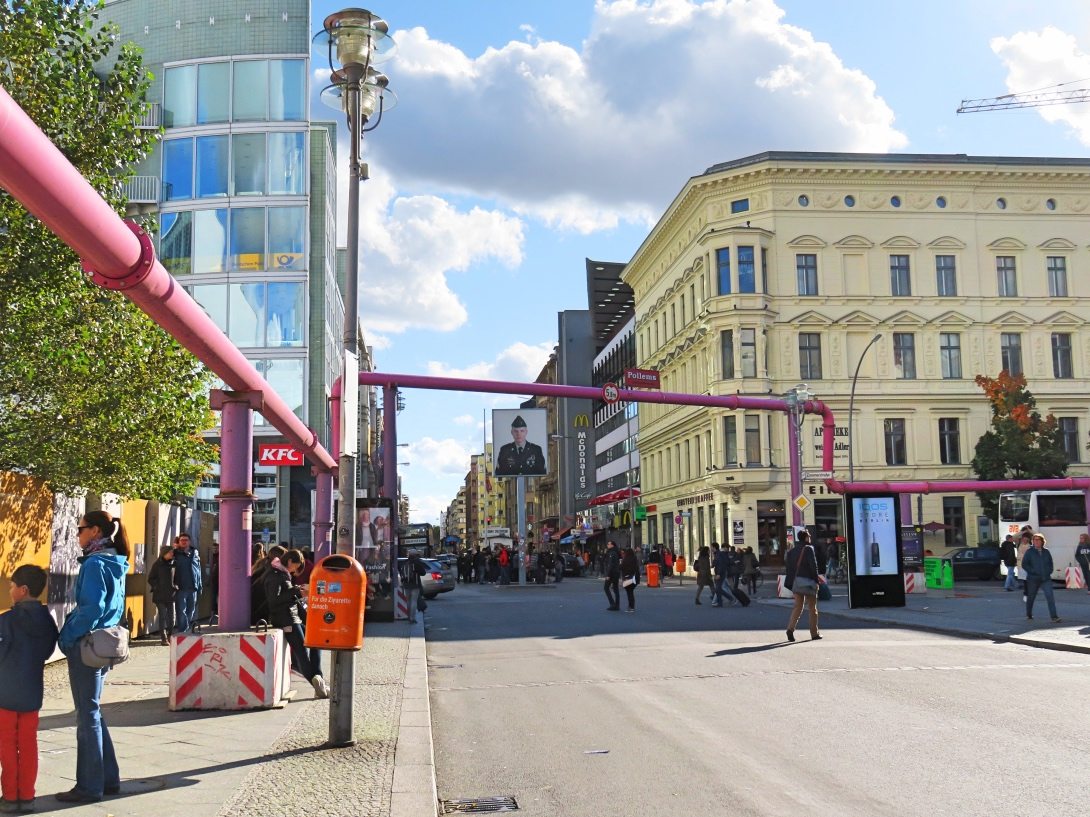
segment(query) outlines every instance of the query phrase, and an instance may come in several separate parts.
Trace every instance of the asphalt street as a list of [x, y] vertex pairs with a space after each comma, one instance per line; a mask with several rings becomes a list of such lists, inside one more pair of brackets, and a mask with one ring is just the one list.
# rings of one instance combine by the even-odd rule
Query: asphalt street
[[1087, 813], [1084, 758], [1090, 746], [1090, 718], [1082, 701], [1090, 676], [1090, 655], [969, 639], [829, 616], [822, 622], [823, 640], [812, 643], [801, 623], [796, 644], [785, 641], [786, 609], [760, 600], [747, 609], [696, 607], [691, 585], [637, 591], [637, 613], [608, 612], [599, 580], [566, 580], [560, 586], [519, 588], [461, 586], [430, 604], [427, 615], [428, 658], [439, 800], [512, 795], [526, 817], [701, 814], [760, 815], [990, 815], [1074, 815]]

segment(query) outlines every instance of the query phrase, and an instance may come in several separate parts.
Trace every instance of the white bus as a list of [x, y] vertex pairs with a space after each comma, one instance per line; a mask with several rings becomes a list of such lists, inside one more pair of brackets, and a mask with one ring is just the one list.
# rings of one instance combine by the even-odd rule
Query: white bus
[[[1004, 493], [999, 496], [999, 536], [1005, 538], [1009, 533], [1018, 541], [1021, 530], [1027, 526], [1044, 535], [1054, 563], [1053, 579], [1064, 581], [1066, 567], [1078, 565], [1073, 555], [1080, 534], [1088, 532], [1084, 491], [1039, 491]], [[1005, 566], [1001, 571], [1006, 574]]]

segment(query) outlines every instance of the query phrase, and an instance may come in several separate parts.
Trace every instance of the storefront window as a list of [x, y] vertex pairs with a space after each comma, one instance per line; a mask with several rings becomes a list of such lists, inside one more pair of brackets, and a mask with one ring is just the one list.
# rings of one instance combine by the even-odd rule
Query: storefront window
[[193, 213], [194, 229], [193, 273], [218, 273], [227, 271], [227, 209], [222, 209], [196, 211]]
[[229, 118], [229, 62], [214, 62], [201, 64], [198, 69], [196, 113], [196, 120], [198, 124], [226, 122]]
[[230, 266], [232, 270], [252, 272], [262, 270], [265, 251], [265, 208], [232, 208], [230, 220], [231, 227]]
[[265, 191], [266, 163], [266, 137], [264, 133], [249, 133], [233, 135], [233, 195], [263, 195]]
[[193, 139], [181, 139], [165, 140], [163, 148], [163, 200], [168, 201], [180, 199], [189, 199], [193, 197]]
[[196, 108], [195, 104], [197, 68], [194, 64], [167, 69], [165, 76], [164, 102], [163, 109], [165, 127], [181, 127], [193, 125], [196, 120]]
[[227, 135], [200, 137], [196, 138], [196, 185], [198, 198], [227, 196], [228, 191], [229, 148]]

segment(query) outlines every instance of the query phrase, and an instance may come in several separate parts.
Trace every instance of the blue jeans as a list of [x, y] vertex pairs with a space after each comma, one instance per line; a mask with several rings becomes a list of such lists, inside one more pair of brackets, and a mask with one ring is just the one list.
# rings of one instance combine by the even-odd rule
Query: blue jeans
[[197, 591], [188, 591], [178, 590], [175, 598], [176, 612], [176, 627], [175, 632], [183, 633], [191, 631], [195, 622], [197, 595]]
[[103, 682], [108, 669], [87, 667], [80, 658], [80, 649], [78, 644], [65, 651], [72, 694], [77, 720], [77, 738], [76, 787], [80, 792], [95, 797], [102, 797], [106, 788], [115, 789], [120, 786], [119, 769], [112, 742], [106, 723], [102, 719], [100, 704]]
[[736, 599], [730, 589], [725, 576], [721, 576], [714, 579], [713, 603], [722, 605], [724, 601], [728, 601], [732, 605], [736, 603]]
[[1039, 588], [1045, 596], [1050, 615], [1054, 619], [1058, 617], [1055, 603], [1053, 583], [1051, 579], [1044, 580], [1026, 577], [1026, 612], [1027, 616], [1032, 616], [1033, 604]]
[[1017, 566], [1006, 567], [1007, 573], [1004, 585], [1005, 590], [1016, 590], [1018, 585], [1017, 576]]

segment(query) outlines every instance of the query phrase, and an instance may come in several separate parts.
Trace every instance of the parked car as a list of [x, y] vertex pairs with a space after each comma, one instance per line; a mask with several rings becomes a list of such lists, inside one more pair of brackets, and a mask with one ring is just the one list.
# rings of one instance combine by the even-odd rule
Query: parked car
[[963, 547], [950, 552], [955, 580], [962, 579], [968, 579], [991, 580], [1000, 578], [1000, 567], [1001, 561], [999, 548], [992, 546], [981, 546], [977, 547]]
[[579, 577], [583, 575], [584, 566], [581, 558], [571, 553], [563, 553], [562, 556], [564, 560], [564, 575]]
[[[428, 570], [421, 578], [422, 595], [426, 599], [434, 599], [438, 594], [453, 591], [456, 585], [454, 570], [446, 570], [440, 562], [430, 559], [422, 559]], [[402, 584], [407, 580], [408, 559], [403, 557], [398, 559], [398, 568]]]

